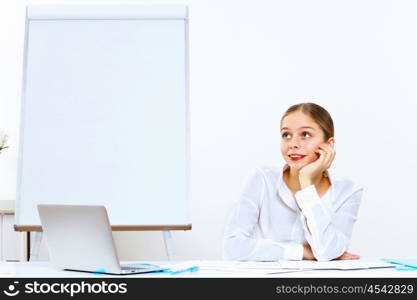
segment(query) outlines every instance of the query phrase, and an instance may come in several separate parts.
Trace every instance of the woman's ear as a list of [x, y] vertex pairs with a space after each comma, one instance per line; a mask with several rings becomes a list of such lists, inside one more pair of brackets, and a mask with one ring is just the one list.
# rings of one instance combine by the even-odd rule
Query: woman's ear
[[334, 137], [332, 137], [328, 139], [327, 144], [329, 144], [333, 149], [334, 147], [335, 140]]

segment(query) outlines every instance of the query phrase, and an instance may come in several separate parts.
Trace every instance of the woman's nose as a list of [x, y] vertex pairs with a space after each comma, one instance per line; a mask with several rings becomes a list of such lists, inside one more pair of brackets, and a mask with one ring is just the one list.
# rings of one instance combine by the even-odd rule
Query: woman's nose
[[292, 138], [289, 144], [290, 148], [294, 148], [298, 149], [299, 147], [299, 142], [297, 138], [293, 138], [293, 140]]

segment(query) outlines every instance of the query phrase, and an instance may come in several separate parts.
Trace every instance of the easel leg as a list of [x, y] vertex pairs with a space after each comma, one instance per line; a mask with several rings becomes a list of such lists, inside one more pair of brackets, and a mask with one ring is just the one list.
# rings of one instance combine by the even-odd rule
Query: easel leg
[[172, 239], [171, 232], [168, 230], [164, 230], [163, 233], [164, 240], [167, 256], [169, 261], [172, 261], [174, 258], [174, 253], [172, 243]]
[[26, 232], [26, 242], [25, 246], [26, 250], [26, 261], [29, 261], [30, 257], [31, 241], [31, 232]]
[[42, 240], [43, 232], [34, 232], [34, 240], [31, 246], [30, 251], [29, 261], [37, 261], [39, 256], [40, 245]]

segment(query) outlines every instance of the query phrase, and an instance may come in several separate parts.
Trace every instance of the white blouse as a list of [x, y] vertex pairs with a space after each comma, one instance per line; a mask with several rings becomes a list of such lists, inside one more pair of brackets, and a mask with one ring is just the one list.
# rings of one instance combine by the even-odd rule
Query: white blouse
[[340, 256], [348, 249], [351, 235], [360, 204], [363, 188], [347, 179], [337, 177], [330, 172], [326, 171], [331, 184], [327, 192], [320, 198], [314, 185], [305, 188], [295, 193], [295, 198], [283, 179], [283, 173], [289, 165], [285, 165], [283, 169], [267, 167], [256, 168], [254, 173], [247, 182], [238, 201], [232, 211], [227, 222], [224, 234], [223, 247], [223, 258], [230, 260], [274, 261], [279, 259], [292, 260], [303, 260], [303, 244], [308, 243], [311, 247], [316, 260], [324, 261], [331, 260]]

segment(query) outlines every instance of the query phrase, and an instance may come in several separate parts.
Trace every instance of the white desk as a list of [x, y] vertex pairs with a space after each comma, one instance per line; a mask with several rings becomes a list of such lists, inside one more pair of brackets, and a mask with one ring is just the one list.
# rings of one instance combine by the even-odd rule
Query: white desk
[[[417, 278], [417, 270], [411, 271], [398, 271], [394, 268], [354, 270], [326, 270], [300, 271], [288, 273], [265, 275], [258, 272], [238, 272], [206, 270], [202, 269], [196, 272], [187, 272], [174, 275], [163, 273], [152, 273], [123, 276], [108, 275], [68, 271], [59, 270], [55, 268], [48, 262], [0, 262], [0, 277], [51, 277], [55, 278], [62, 277], [70, 278], [83, 277], [93, 277], [97, 278], [108, 277], [121, 277], [125, 278], [136, 277], [149, 277], [156, 278], [171, 277], [214, 278], [248, 277], [275, 278], [292, 277], [290, 278], [311, 277], [319, 278], [322, 277], [350, 277], [355, 278], [359, 277], [378, 278], [389, 278], [393, 277], [402, 278]], [[190, 261], [186, 264], [195, 265], [204, 265], [204, 261]], [[165, 261], [158, 264], [166, 265], [168, 263]], [[157, 264], [159, 262], [150, 262]]]

